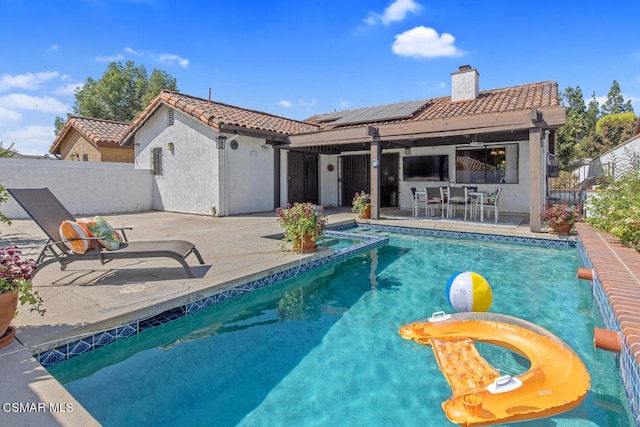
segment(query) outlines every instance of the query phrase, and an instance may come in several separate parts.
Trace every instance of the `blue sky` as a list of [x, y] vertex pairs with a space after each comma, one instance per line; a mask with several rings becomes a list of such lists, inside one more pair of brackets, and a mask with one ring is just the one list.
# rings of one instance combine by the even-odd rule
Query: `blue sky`
[[146, 67], [149, 74], [155, 67], [175, 76], [180, 92], [207, 99], [210, 88], [213, 100], [300, 120], [318, 113], [450, 95], [450, 74], [466, 63], [479, 70], [481, 91], [548, 80], [559, 82], [560, 89], [580, 86], [588, 102], [593, 92], [604, 101], [614, 79], [618, 81], [625, 99], [633, 102], [636, 115], [640, 114], [640, 40], [638, 28], [640, 1], [608, 3], [588, 0], [577, 3], [558, 1], [517, 2], [505, 1], [359, 0], [294, 1], [290, 0], [231, 1], [149, 0], [1, 0], [0, 7], [0, 139], [6, 148], [11, 142], [23, 154], [45, 154], [54, 139], [54, 118], [73, 111], [73, 91], [89, 78], [100, 79], [109, 62], [132, 60]]

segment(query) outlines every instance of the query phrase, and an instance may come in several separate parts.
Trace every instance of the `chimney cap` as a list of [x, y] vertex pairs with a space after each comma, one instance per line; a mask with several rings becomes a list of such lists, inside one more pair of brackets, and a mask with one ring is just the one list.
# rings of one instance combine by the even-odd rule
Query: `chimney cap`
[[467, 71], [472, 69], [470, 65], [468, 64], [464, 65], [459, 66], [459, 71]]

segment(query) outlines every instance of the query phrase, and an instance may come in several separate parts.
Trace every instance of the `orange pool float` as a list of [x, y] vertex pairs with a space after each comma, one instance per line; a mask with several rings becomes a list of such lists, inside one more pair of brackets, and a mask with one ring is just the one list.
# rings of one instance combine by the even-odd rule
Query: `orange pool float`
[[[450, 314], [439, 312], [429, 318], [402, 326], [399, 331], [402, 337], [432, 347], [438, 364], [454, 394], [441, 405], [449, 421], [466, 426], [477, 426], [526, 420], [551, 416], [570, 410], [581, 403], [590, 388], [590, 375], [578, 355], [563, 341], [545, 329], [524, 320], [501, 314], [478, 312]], [[502, 375], [482, 357], [475, 346], [474, 341], [484, 342], [506, 348], [528, 359], [531, 365], [528, 371], [516, 376]]]

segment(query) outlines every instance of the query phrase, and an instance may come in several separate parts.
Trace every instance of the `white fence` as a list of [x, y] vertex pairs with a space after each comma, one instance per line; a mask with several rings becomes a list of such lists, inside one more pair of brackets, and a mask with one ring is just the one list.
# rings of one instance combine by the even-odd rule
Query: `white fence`
[[[134, 164], [64, 161], [55, 160], [0, 158], [0, 183], [7, 188], [39, 188], [48, 187], [73, 215], [129, 212], [151, 210], [153, 205], [153, 177], [148, 170], [134, 169]], [[28, 214], [11, 198], [7, 203], [0, 205], [0, 211], [11, 219], [28, 218]]]

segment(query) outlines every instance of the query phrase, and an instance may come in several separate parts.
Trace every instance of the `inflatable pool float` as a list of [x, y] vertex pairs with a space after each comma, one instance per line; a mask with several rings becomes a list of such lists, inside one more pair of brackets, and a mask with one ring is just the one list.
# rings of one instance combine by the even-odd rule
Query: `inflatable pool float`
[[[575, 352], [563, 341], [548, 331], [532, 323], [510, 316], [492, 313], [476, 312], [449, 314], [440, 311], [429, 318], [402, 326], [399, 331], [402, 337], [432, 347], [438, 364], [454, 394], [441, 405], [449, 420], [460, 425], [471, 426], [487, 425], [540, 418], [558, 414], [578, 406], [586, 395], [590, 387], [590, 376], [583, 363]], [[502, 375], [482, 357], [473, 342], [479, 341], [503, 347], [528, 359], [531, 364], [528, 371], [516, 376]]]

